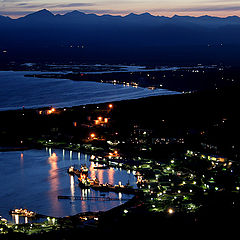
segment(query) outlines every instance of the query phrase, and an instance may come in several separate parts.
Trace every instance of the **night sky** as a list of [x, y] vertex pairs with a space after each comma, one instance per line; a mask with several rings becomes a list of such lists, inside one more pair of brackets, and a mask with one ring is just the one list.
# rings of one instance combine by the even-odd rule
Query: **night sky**
[[0, 0], [0, 15], [9, 16], [13, 18], [17, 18], [44, 8], [49, 10], [55, 14], [63, 14], [74, 10], [78, 10], [87, 13], [103, 14], [122, 15], [126, 15], [132, 12], [139, 14], [141, 13], [148, 12], [154, 15], [166, 16], [181, 15], [187, 15], [196, 16], [207, 15], [223, 17], [235, 15], [240, 16], [240, 4], [239, 0], [232, 0], [228, 1], [224, 0], [149, 0], [145, 1], [141, 0], [122, 0], [118, 1], [114, 0], [85, 0], [80, 2], [79, 0]]

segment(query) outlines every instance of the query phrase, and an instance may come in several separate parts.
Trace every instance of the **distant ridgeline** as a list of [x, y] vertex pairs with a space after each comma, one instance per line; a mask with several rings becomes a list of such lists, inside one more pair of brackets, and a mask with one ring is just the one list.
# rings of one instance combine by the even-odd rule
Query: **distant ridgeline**
[[75, 60], [87, 62], [100, 62], [150, 63], [181, 64], [192, 63], [234, 63], [240, 60], [240, 18], [236, 16], [222, 18], [206, 16], [197, 17], [181, 16], [176, 15], [170, 18], [162, 16], [154, 16], [148, 13], [144, 13], [139, 15], [132, 13], [126, 16], [120, 16], [87, 14], [77, 11], [70, 12], [63, 15], [55, 15], [45, 9], [17, 19], [12, 19], [8, 17], [0, 16], [0, 30], [1, 34], [0, 43], [0, 61], [3, 62], [17, 60], [45, 60], [64, 61]]

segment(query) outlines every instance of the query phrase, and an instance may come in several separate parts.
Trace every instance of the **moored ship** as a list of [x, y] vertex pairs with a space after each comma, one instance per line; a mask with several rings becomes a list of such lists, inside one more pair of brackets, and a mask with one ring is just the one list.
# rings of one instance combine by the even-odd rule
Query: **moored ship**
[[14, 209], [9, 211], [9, 214], [12, 215], [18, 215], [20, 216], [32, 218], [37, 217], [37, 213], [32, 211], [28, 211], [30, 210], [19, 208], [21, 209]]
[[88, 167], [87, 169], [86, 165], [81, 165], [81, 166], [80, 170], [75, 168], [74, 166], [70, 166], [67, 171], [69, 173], [67, 174], [76, 175], [78, 177], [80, 177], [81, 174], [83, 174], [87, 176], [88, 176]]

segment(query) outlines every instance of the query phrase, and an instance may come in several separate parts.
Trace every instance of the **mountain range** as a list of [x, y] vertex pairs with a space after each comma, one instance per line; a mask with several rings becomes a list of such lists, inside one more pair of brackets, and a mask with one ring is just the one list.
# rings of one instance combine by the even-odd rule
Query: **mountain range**
[[71, 60], [84, 62], [93, 61], [98, 61], [106, 62], [110, 61], [119, 62], [148, 62], [165, 63], [206, 62], [210, 63], [227, 62], [238, 62], [240, 59], [240, 18], [237, 16], [231, 16], [224, 18], [207, 16], [196, 17], [176, 15], [172, 17], [154, 16], [149, 13], [137, 14], [132, 13], [126, 16], [122, 16], [87, 14], [77, 11], [70, 12], [63, 15], [57, 14], [56, 15], [45, 9], [24, 16], [17, 19], [13, 19], [9, 17], [0, 16], [0, 61], [26, 60], [67, 61]]
[[227, 25], [231, 25], [240, 24], [240, 17], [236, 16], [231, 16], [223, 18], [219, 17], [214, 17], [206, 15], [198, 17], [186, 16], [182, 16], [174, 15], [173, 17], [157, 16], [152, 15], [148, 12], [140, 14], [131, 13], [125, 16], [116, 15], [108, 15], [86, 14], [76, 10], [67, 13], [63, 15], [57, 14], [55, 15], [46, 9], [41, 10], [16, 19], [12, 19], [9, 17], [5, 17], [0, 15], [0, 22], [29, 22], [27, 21], [41, 22], [52, 21], [56, 23], [67, 22], [78, 23], [85, 20], [92, 23], [97, 22], [101, 22], [108, 23], [112, 22], [117, 23], [117, 22], [122, 23], [147, 24], [151, 25], [158, 24], [164, 24], [171, 23], [180, 25], [183, 24], [194, 24], [203, 25], [206, 27], [217, 27]]

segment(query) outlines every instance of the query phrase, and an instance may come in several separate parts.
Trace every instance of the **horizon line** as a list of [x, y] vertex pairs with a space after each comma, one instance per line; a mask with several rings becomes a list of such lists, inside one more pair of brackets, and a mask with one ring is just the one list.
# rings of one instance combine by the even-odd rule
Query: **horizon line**
[[[136, 15], [140, 16], [138, 15], [148, 14], [155, 17], [161, 17], [172, 18], [175, 16], [186, 17], [190, 17], [197, 18], [206, 16], [214, 18], [218, 18], [225, 19], [229, 17], [240, 17], [239, 15], [234, 15], [218, 16], [206, 14], [196, 16], [189, 14], [184, 14], [174, 13], [169, 16], [163, 15], [159, 15], [150, 13], [150, 11], [141, 12], [141, 13], [128, 12], [120, 14], [121, 13], [104, 13], [104, 9], [102, 14], [93, 10], [71, 10], [67, 11], [63, 10], [49, 10], [45, 8], [37, 10], [33, 11], [24, 11], [20, 12], [12, 11], [14, 12], [8, 11], [6, 11], [6, 15], [4, 12], [0, 11], [0, 16], [8, 17], [12, 19], [18, 19], [39, 12], [43, 11], [47, 11], [51, 13], [55, 16], [59, 15], [63, 16], [69, 13], [73, 12], [77, 12], [82, 13], [88, 15], [93, 14], [99, 16], [106, 16], [106, 15], [110, 16], [114, 16], [125, 17], [132, 14]], [[14, 16], [16, 17], [11, 16], [11, 15], [15, 13], [17, 13], [18, 14]]]

